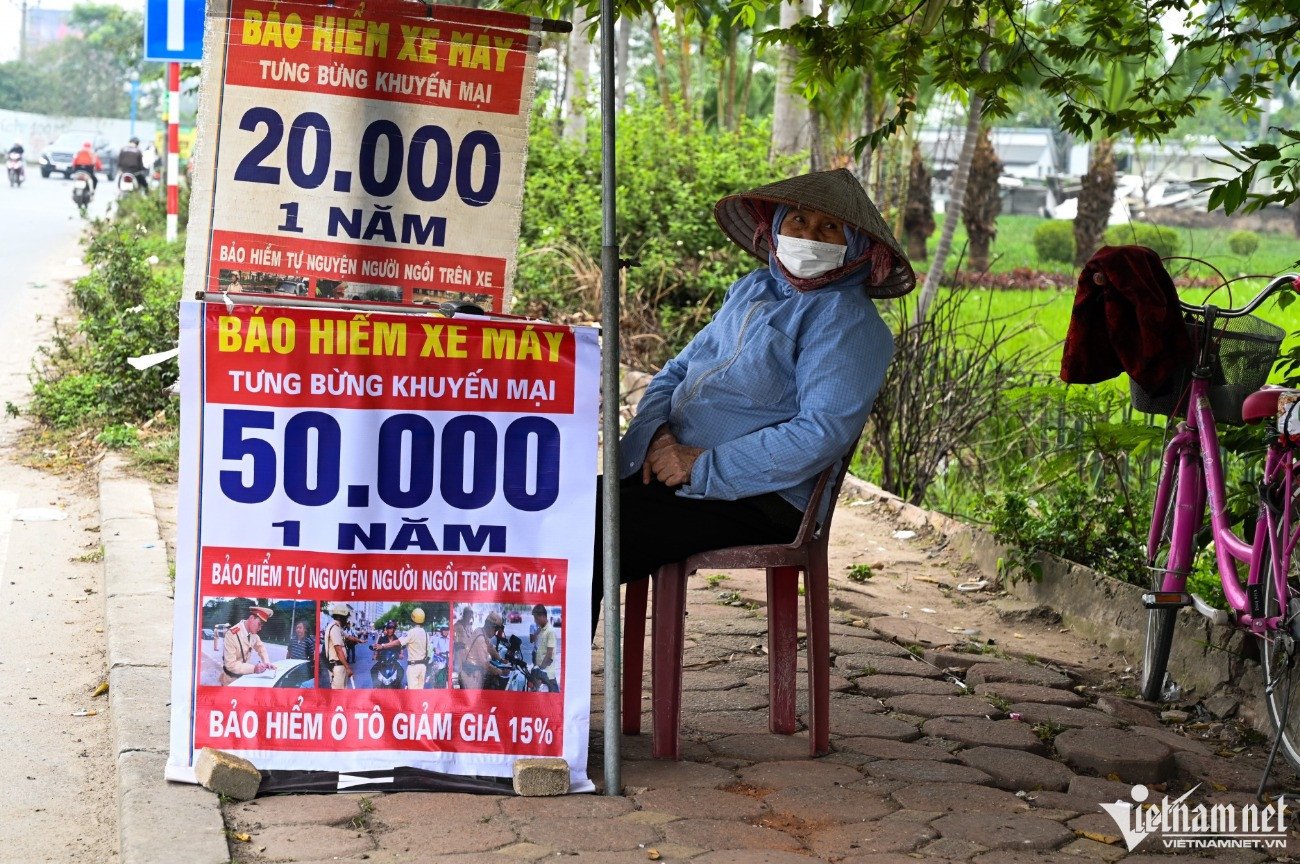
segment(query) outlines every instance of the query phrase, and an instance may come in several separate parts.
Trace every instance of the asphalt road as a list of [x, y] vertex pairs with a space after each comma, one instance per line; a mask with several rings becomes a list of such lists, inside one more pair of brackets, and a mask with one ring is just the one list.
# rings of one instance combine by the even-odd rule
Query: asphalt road
[[[117, 860], [116, 767], [112, 751], [106, 699], [90, 696], [97, 683], [105, 677], [102, 578], [98, 556], [98, 500], [93, 486], [23, 467], [14, 443], [23, 422], [0, 412], [0, 641], [0, 799], [5, 827], [0, 862], [109, 862]], [[28, 377], [37, 348], [49, 338], [55, 316], [67, 318], [65, 281], [81, 274], [79, 237], [84, 224], [71, 200], [71, 183], [62, 179], [44, 180], [29, 168], [28, 181], [19, 189], [0, 184], [0, 261], [4, 262], [0, 293], [0, 406], [26, 404], [30, 390]], [[91, 212], [103, 213], [113, 187], [102, 179]]]

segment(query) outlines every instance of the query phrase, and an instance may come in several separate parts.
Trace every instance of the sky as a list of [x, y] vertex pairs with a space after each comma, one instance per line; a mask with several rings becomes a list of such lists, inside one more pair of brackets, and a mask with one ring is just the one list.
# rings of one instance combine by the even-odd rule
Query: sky
[[[18, 59], [23, 0], [0, 0], [0, 63]], [[73, 0], [27, 0], [30, 8], [69, 9], [78, 4]], [[124, 8], [142, 10], [144, 6], [144, 0], [101, 0], [106, 3], [114, 3]]]

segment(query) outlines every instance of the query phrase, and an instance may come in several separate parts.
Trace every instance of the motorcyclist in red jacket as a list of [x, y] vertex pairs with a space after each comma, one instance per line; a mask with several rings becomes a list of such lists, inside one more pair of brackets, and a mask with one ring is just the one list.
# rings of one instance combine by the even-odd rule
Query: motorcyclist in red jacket
[[81, 170], [89, 174], [92, 180], [92, 188], [97, 188], [97, 177], [96, 172], [103, 170], [102, 162], [99, 156], [95, 153], [92, 143], [87, 140], [72, 159], [71, 167], [73, 172]]

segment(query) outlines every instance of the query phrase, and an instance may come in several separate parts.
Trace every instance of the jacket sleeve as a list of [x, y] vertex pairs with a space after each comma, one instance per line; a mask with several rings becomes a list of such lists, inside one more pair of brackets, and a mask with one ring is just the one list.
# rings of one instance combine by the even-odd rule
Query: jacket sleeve
[[[677, 388], [685, 379], [692, 359], [701, 345], [711, 337], [712, 321], [704, 326], [680, 353], [669, 361], [651, 381], [638, 404], [636, 413], [621, 440], [619, 452], [620, 478], [627, 478], [641, 469], [652, 437], [660, 426], [668, 422], [673, 396]], [[750, 276], [732, 285], [715, 318], [724, 315], [737, 287]]]
[[690, 497], [731, 500], [787, 489], [805, 481], [841, 456], [863, 429], [893, 353], [893, 337], [872, 305], [865, 316], [839, 314], [830, 306], [803, 335], [795, 367], [795, 385], [799, 403], [798, 412], [791, 419], [736, 438], [701, 454], [694, 464], [690, 481], [679, 493]]

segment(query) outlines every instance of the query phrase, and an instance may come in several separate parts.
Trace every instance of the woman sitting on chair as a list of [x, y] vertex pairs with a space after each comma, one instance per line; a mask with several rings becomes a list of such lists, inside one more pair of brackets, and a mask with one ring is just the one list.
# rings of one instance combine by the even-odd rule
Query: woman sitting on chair
[[[877, 209], [849, 170], [804, 174], [719, 201], [714, 216], [730, 239], [765, 264], [734, 283], [714, 318], [651, 380], [620, 446], [620, 573], [623, 582], [647, 578], [661, 566], [706, 550], [744, 545], [788, 542], [795, 537], [818, 473], [843, 455], [863, 428], [893, 352], [893, 339], [871, 299], [902, 296], [915, 287], [915, 275]], [[601, 520], [598, 508], [592, 610], [594, 632], [603, 594]], [[833, 502], [822, 501], [818, 517], [823, 518]]]

